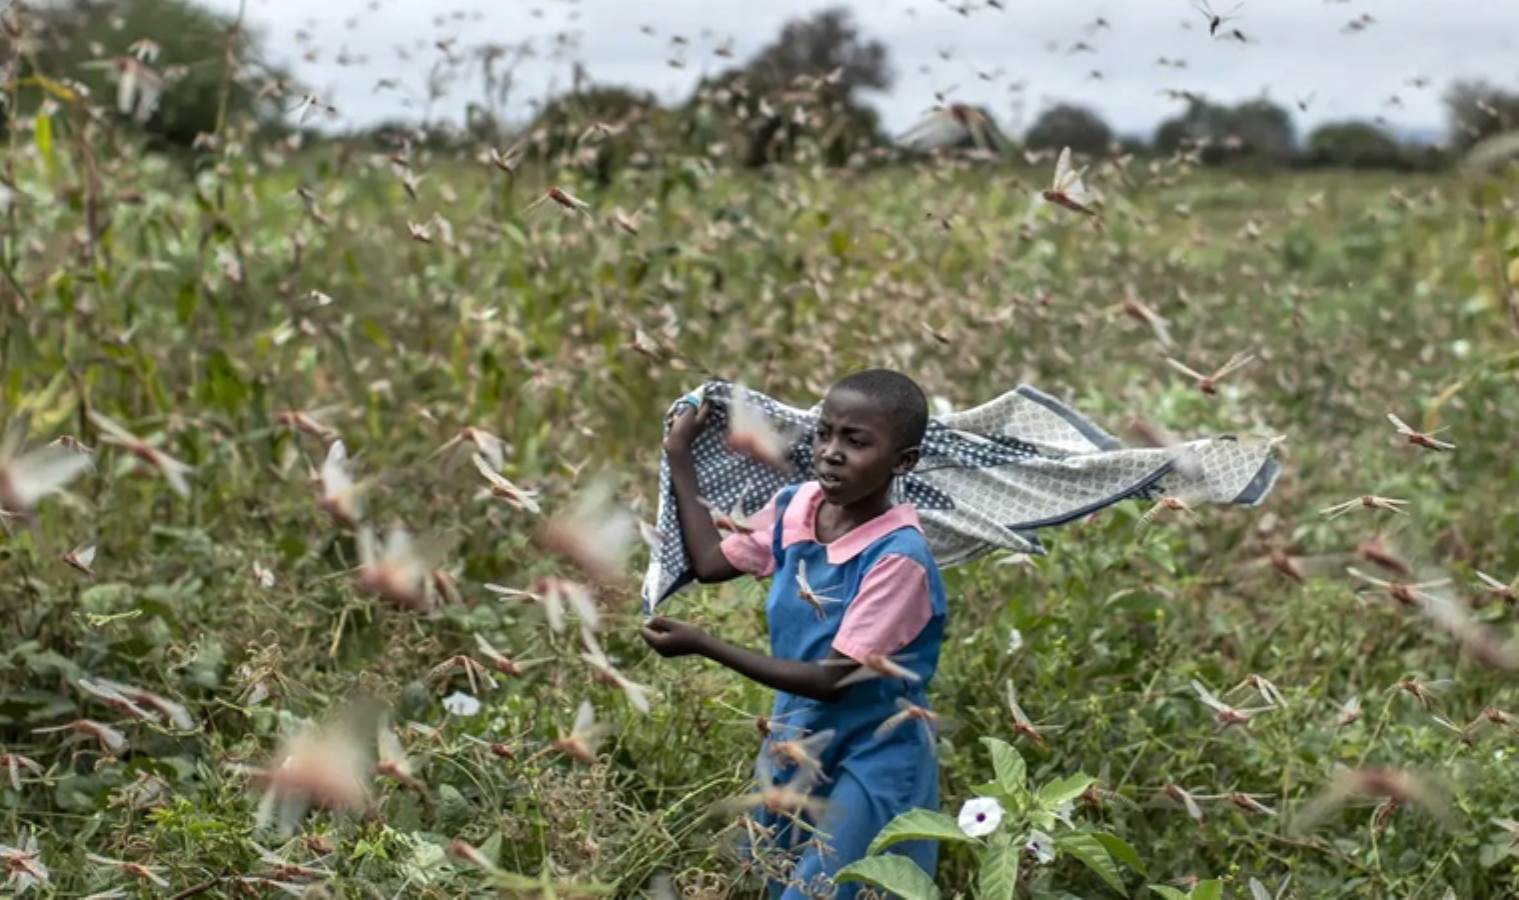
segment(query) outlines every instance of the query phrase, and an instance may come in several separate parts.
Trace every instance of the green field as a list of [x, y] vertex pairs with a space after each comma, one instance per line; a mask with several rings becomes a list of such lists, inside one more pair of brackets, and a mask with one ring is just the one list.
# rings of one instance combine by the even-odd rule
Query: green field
[[[1514, 676], [1475, 661], [1417, 611], [1343, 575], [1346, 563], [1397, 580], [1355, 549], [1379, 535], [1420, 581], [1437, 579], [1501, 636], [1512, 630], [1513, 608], [1483, 592], [1473, 572], [1519, 575], [1519, 473], [1511, 453], [1519, 416], [1518, 180], [1199, 170], [1162, 160], [1093, 169], [1106, 197], [1101, 226], [1055, 214], [1024, 225], [1029, 196], [1050, 164], [731, 172], [675, 156], [620, 173], [606, 190], [525, 167], [512, 176], [470, 158], [414, 154], [415, 202], [381, 154], [330, 144], [287, 156], [252, 147], [195, 164], [74, 140], [77, 119], [11, 134], [15, 196], [3, 219], [3, 402], [9, 424], [29, 418], [28, 447], [71, 433], [96, 450], [97, 466], [0, 537], [0, 578], [8, 587], [0, 666], [0, 750], [38, 763], [0, 782], [0, 844], [34, 837], [52, 879], [33, 893], [166, 892], [84, 853], [150, 864], [172, 887], [232, 896], [239, 876], [274, 877], [254, 843], [328, 870], [323, 896], [432, 897], [604, 889], [635, 896], [661, 871], [685, 897], [755, 896], [731, 854], [735, 819], [711, 808], [745, 790], [758, 739], [741, 712], [767, 708], [765, 692], [697, 660], [660, 660], [639, 641], [636, 590], [602, 591], [603, 643], [625, 673], [657, 694], [647, 718], [591, 677], [574, 630], [552, 634], [540, 609], [483, 590], [571, 572], [533, 546], [538, 517], [474, 495], [483, 483], [468, 464], [449, 472], [430, 453], [466, 424], [507, 439], [507, 477], [538, 492], [547, 517], [604, 473], [640, 517], [652, 519], [662, 411], [673, 398], [713, 374], [807, 406], [834, 377], [871, 364], [901, 368], [954, 408], [974, 405], [1026, 381], [1121, 432], [1133, 415], [1185, 436], [1232, 431], [1282, 436], [1283, 477], [1265, 505], [1138, 521], [1146, 508], [1129, 504], [1046, 536], [1052, 553], [1027, 565], [995, 557], [949, 571], [950, 633], [934, 689], [948, 815], [994, 774], [983, 736], [1012, 742], [1035, 785], [1081, 772], [1100, 780], [1102, 807], [1076, 803], [1073, 829], [1109, 832], [1132, 847], [1110, 869], [1131, 896], [1187, 876], [1222, 880], [1224, 896], [1243, 897], [1250, 877], [1299, 897], [1503, 897], [1519, 892], [1512, 837], [1489, 819], [1519, 813], [1514, 728], [1491, 724], [1460, 739], [1433, 716], [1465, 726], [1489, 707], [1519, 713]], [[367, 815], [314, 811], [291, 839], [254, 829], [260, 791], [240, 769], [274, 762], [281, 734], [334, 713], [361, 692], [387, 700], [426, 793], [376, 778]], [[372, 597], [355, 582], [355, 533], [320, 511], [308, 474], [323, 460], [323, 442], [280, 425], [280, 411], [328, 407], [361, 476], [381, 475], [363, 519], [442, 537], [464, 602], [421, 615]], [[1360, 801], [1300, 834], [1289, 820], [1334, 779], [1335, 767], [1396, 766], [1435, 781], [1451, 799], [1448, 825], [1414, 804], [1391, 812]], [[513, 656], [548, 661], [483, 693], [479, 716], [449, 716], [439, 701], [467, 676], [425, 677], [451, 655], [476, 653], [476, 634]], [[764, 643], [761, 587], [738, 583], [678, 594], [666, 609], [754, 647]], [[140, 723], [79, 690], [80, 677], [124, 681], [183, 701], [193, 732]], [[1221, 692], [1255, 672], [1279, 685], [1287, 704], [1222, 732], [1188, 685], [1195, 678]], [[187, 499], [100, 437], [87, 411], [105, 413], [194, 467]], [[1109, 896], [1116, 892], [1070, 851], [1046, 865], [1023, 857], [1019, 891], [1025, 896]], [[582, 698], [616, 729], [590, 766], [539, 749], [567, 729]], [[1276, 817], [1205, 799], [1200, 824], [1156, 797], [1168, 782], [1201, 794], [1265, 793]], [[1166, 352], [1206, 371], [1242, 350], [1259, 358], [1207, 397], [1163, 364]], [[120, 754], [34, 730], [84, 717], [115, 724], [130, 743]], [[946, 845], [938, 879], [943, 896], [976, 894], [976, 845]], [[1042, 747], [1016, 735], [1004, 695], [1010, 679], [1034, 720], [1065, 726]], [[593, 205], [590, 217], [526, 208], [551, 178]], [[1363, 493], [1409, 500], [1405, 515], [1361, 509], [1331, 521], [1317, 510]], [[1440, 455], [1397, 439], [1388, 411], [1457, 444]], [[537, 888], [444, 854], [453, 839], [468, 841]], [[1130, 295], [1168, 319], [1172, 350], [1121, 308]], [[1454, 680], [1424, 711], [1399, 680]], [[1273, 549], [1309, 559], [1303, 585], [1266, 564]], [[93, 579], [66, 566], [59, 555], [97, 543]], [[1340, 727], [1340, 703], [1355, 694], [1365, 714]], [[408, 222], [429, 227], [430, 244], [410, 239]], [[309, 187], [320, 221], [294, 192]]]

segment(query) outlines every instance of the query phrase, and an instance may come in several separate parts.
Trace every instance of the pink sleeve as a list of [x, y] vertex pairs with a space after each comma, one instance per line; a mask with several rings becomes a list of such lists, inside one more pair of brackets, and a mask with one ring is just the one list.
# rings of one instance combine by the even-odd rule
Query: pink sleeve
[[768, 504], [749, 518], [748, 524], [752, 530], [748, 533], [731, 532], [721, 542], [720, 547], [725, 557], [736, 569], [759, 578], [769, 577], [775, 571], [776, 563], [772, 549], [772, 539], [775, 516], [775, 501], [773, 497]]
[[869, 654], [892, 654], [906, 646], [916, 637], [932, 616], [932, 605], [927, 574], [922, 565], [907, 555], [883, 555], [863, 577], [859, 590], [846, 611], [833, 642], [833, 649], [860, 662]]

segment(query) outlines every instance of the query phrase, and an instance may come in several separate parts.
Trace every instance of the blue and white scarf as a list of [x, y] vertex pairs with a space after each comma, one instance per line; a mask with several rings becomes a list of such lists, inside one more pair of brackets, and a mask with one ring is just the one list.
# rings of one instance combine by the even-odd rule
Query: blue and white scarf
[[[1161, 448], [1127, 447], [1076, 411], [1032, 387], [1023, 385], [985, 404], [930, 419], [917, 468], [894, 481], [893, 502], [913, 502], [931, 549], [941, 567], [961, 563], [997, 549], [1033, 554], [1046, 552], [1034, 530], [1062, 525], [1128, 498], [1176, 497], [1191, 505], [1202, 503], [1258, 504], [1271, 489], [1280, 468], [1270, 455], [1277, 438], [1218, 436]], [[717, 509], [756, 513], [784, 486], [812, 479], [811, 437], [821, 405], [803, 411], [749, 390], [746, 401], [791, 440], [787, 454], [793, 470], [784, 473], [727, 447], [725, 440], [733, 384], [713, 380], [671, 406], [709, 401], [713, 410], [691, 445], [700, 494]], [[656, 528], [659, 548], [652, 555], [641, 590], [645, 614], [693, 578], [681, 536], [668, 460], [662, 457]]]

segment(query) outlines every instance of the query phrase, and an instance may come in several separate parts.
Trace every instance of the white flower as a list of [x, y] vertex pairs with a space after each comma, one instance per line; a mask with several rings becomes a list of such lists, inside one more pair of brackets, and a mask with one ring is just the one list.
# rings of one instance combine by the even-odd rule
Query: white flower
[[443, 698], [442, 703], [445, 709], [451, 714], [466, 717], [476, 715], [482, 708], [481, 702], [472, 695], [461, 691], [457, 691]]
[[1068, 828], [1074, 828], [1071, 818], [1074, 809], [1074, 805], [1073, 801], [1068, 800], [1063, 802], [1052, 811], [1052, 815], [1061, 822]]
[[1032, 830], [1024, 849], [1034, 853], [1037, 863], [1046, 864], [1053, 861], [1056, 856], [1054, 839], [1048, 835], [1037, 830]]
[[1024, 645], [1024, 638], [1021, 632], [1017, 627], [1010, 628], [1007, 650], [1008, 655], [1016, 654]]
[[962, 807], [958, 817], [959, 828], [970, 837], [982, 837], [995, 831], [999, 826], [1004, 814], [1003, 808], [995, 798], [987, 797], [978, 797], [967, 801]]

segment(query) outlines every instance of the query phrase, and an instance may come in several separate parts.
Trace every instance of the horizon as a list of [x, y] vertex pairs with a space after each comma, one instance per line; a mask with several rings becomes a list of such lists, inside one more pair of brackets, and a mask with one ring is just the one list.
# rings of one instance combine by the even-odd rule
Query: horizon
[[[428, 69], [443, 55], [434, 42], [451, 40], [450, 53], [502, 38], [535, 41], [541, 55], [524, 63], [506, 117], [511, 124], [530, 120], [536, 105], [569, 89], [574, 65], [582, 65], [591, 84], [650, 92], [662, 106], [683, 104], [701, 78], [743, 63], [776, 38], [784, 22], [837, 5], [849, 9], [862, 38], [884, 43], [895, 79], [890, 91], [860, 91], [856, 98], [879, 110], [885, 131], [899, 135], [936, 102], [936, 94], [987, 108], [1007, 133], [1020, 136], [1044, 108], [1070, 102], [1097, 111], [1118, 136], [1151, 139], [1158, 124], [1186, 109], [1160, 95], [1166, 89], [1191, 90], [1225, 105], [1263, 97], [1289, 110], [1298, 141], [1326, 122], [1361, 121], [1379, 125], [1402, 140], [1438, 142], [1448, 134], [1442, 95], [1457, 80], [1483, 80], [1502, 87], [1519, 81], [1519, 4], [1497, 10], [1479, 0], [1454, 0], [1436, 9], [1417, 0], [1386, 0], [1375, 5], [1373, 24], [1347, 30], [1372, 5], [1338, 0], [1283, 0], [1269, 7], [1246, 3], [1222, 30], [1241, 28], [1251, 43], [1210, 39], [1202, 16], [1190, 3], [1123, 0], [1039, 5], [1039, 24], [1030, 27], [1028, 0], [1007, 0], [1002, 11], [976, 0], [951, 8], [943, 2], [859, 4], [779, 0], [758, 10], [722, 0], [667, 0], [636, 11], [605, 0], [552, 0], [511, 10], [474, 0], [381, 7], [376, 0], [333, 0], [314, 15], [294, 0], [248, 0], [245, 21], [262, 35], [265, 55], [340, 111], [330, 130], [359, 130], [384, 122], [461, 123], [466, 102], [479, 94], [475, 80], [430, 109], [421, 99]], [[203, 6], [234, 16], [242, 0], [199, 0]], [[723, 27], [741, 9], [747, 27], [743, 35]], [[380, 79], [394, 79], [399, 89], [375, 89]], [[1158, 63], [1185, 59], [1184, 70]], [[723, 45], [732, 49], [731, 59], [714, 54]]]

